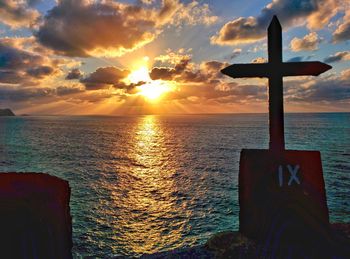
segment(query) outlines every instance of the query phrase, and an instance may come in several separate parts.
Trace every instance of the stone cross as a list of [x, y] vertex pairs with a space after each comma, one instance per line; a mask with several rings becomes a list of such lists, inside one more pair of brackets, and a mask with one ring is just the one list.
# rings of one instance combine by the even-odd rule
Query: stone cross
[[[322, 169], [321, 156], [319, 151], [309, 151], [285, 150], [284, 131], [283, 96], [283, 76], [319, 75], [332, 67], [320, 62], [282, 62], [282, 31], [281, 26], [276, 16], [274, 16], [268, 28], [268, 63], [236, 64], [224, 68], [221, 72], [234, 78], [249, 77], [267, 77], [269, 81], [269, 123], [270, 141], [268, 150], [258, 149], [242, 149], [240, 158], [239, 179], [239, 231], [246, 236], [260, 241], [264, 251], [268, 250], [276, 256], [268, 258], [285, 258], [285, 255], [279, 254], [280, 247], [282, 253], [289, 250], [294, 255], [290, 258], [304, 258], [305, 253], [314, 247], [320, 254], [314, 258], [323, 258], [323, 250], [318, 247], [329, 247], [327, 243], [329, 230], [329, 219], [326, 195]], [[266, 254], [261, 256], [265, 258]]]
[[282, 29], [278, 18], [274, 16], [268, 28], [268, 63], [239, 64], [235, 64], [227, 67], [222, 70], [223, 73], [234, 78], [251, 77], [267, 77], [269, 80], [269, 119], [270, 141], [269, 146], [271, 150], [279, 151], [284, 150], [285, 145], [284, 138], [284, 127], [283, 104], [283, 76], [298, 76], [311, 75], [316, 76], [332, 68], [330, 66], [320, 62], [283, 62], [282, 57]]

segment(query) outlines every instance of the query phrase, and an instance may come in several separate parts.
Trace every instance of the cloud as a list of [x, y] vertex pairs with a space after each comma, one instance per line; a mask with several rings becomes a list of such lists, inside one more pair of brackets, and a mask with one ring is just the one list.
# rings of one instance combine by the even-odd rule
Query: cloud
[[304, 60], [304, 57], [300, 56], [298, 56], [296, 57], [291, 58], [286, 62], [300, 62]]
[[80, 79], [83, 75], [83, 73], [77, 68], [75, 68], [70, 71], [69, 72], [66, 77], [65, 79], [68, 80]]
[[181, 76], [181, 75], [185, 70], [189, 63], [190, 59], [186, 58], [183, 58], [183, 59], [179, 61], [180, 62], [173, 67], [174, 68], [164, 67], [155, 67], [151, 70], [150, 75], [151, 79], [154, 80], [160, 79], [167, 80], [174, 80], [176, 77]]
[[177, 24], [183, 23], [192, 25], [200, 23], [208, 23], [209, 10], [207, 5], [201, 5], [195, 2], [185, 5], [176, 0], [169, 0], [157, 1], [157, 6], [146, 4], [140, 2], [135, 5], [121, 3], [114, 1], [93, 1], [83, 0], [79, 1], [69, 0], [62, 0], [51, 10], [47, 14], [38, 30], [35, 34], [40, 43], [49, 48], [53, 49], [57, 54], [75, 57], [100, 56], [120, 56], [128, 52], [132, 51], [154, 40], [161, 32], [166, 25]]
[[33, 26], [37, 19], [39, 18], [40, 14], [39, 12], [31, 7], [36, 2], [32, 1], [29, 1], [1, 0], [0, 5], [0, 14], [1, 20], [0, 22], [15, 29], [21, 27], [25, 27], [29, 28]]
[[156, 23], [154, 18], [155, 14], [152, 10], [134, 6], [123, 5], [118, 3], [108, 2], [91, 2], [86, 0], [80, 1], [76, 1], [62, 0], [45, 16], [44, 21], [36, 33], [36, 36], [41, 44], [54, 50], [58, 54], [69, 56], [80, 56], [101, 55], [120, 56], [126, 52], [137, 48], [153, 40], [156, 33], [155, 29]]
[[207, 61], [197, 65], [191, 61], [192, 57], [190, 50], [186, 51], [184, 49], [180, 49], [176, 52], [169, 49], [166, 55], [161, 55], [155, 58], [157, 62], [150, 72], [151, 79], [156, 80], [160, 79], [164, 80], [180, 82], [208, 82], [211, 80], [216, 80], [223, 77], [223, 74], [219, 71], [223, 68], [229, 65], [229, 64], [225, 62], [213, 61]]
[[345, 69], [347, 70], [343, 70], [340, 75], [341, 75], [341, 80], [346, 81], [346, 80], [350, 80], [350, 69]]
[[[63, 85], [56, 88], [52, 87], [33, 87], [3, 86], [5, 85], [0, 86], [0, 100], [9, 102], [11, 105], [15, 105], [17, 103], [26, 103], [26, 105], [35, 104], [39, 104], [52, 103], [56, 101], [63, 101], [63, 100], [76, 102], [77, 101], [88, 100], [93, 99], [85, 90], [83, 86], [79, 84], [72, 85]], [[99, 94], [96, 95], [99, 96]]]
[[171, 66], [155, 67], [151, 70], [150, 75], [153, 80], [165, 80], [177, 82], [177, 90], [167, 93], [166, 100], [186, 100], [192, 103], [197, 102], [205, 102], [205, 100], [211, 100], [220, 103], [240, 103], [248, 100], [261, 100], [266, 98], [266, 90], [265, 86], [257, 85], [241, 85], [232, 82], [228, 83], [225, 81], [226, 77], [219, 71], [230, 64], [214, 60], [210, 61], [205, 61], [198, 65], [191, 62], [191, 59], [187, 56], [182, 56], [182, 60], [178, 58], [182, 55], [168, 55], [168, 57], [173, 56], [177, 59], [176, 65], [175, 63], [163, 58], [160, 59], [172, 65]]
[[331, 102], [334, 104], [338, 102], [350, 101], [350, 70], [344, 70], [337, 76], [332, 76], [327, 78], [321, 77], [313, 79], [306, 83], [299, 80], [295, 80], [287, 81], [285, 85], [287, 93], [284, 98], [289, 102], [307, 102], [314, 103], [327, 102]]
[[338, 52], [333, 55], [330, 56], [324, 59], [324, 62], [329, 63], [337, 62], [346, 60], [350, 60], [350, 51], [341, 51], [343, 52]]
[[[229, 65], [229, 64], [225, 62], [213, 61], [202, 62], [199, 66], [191, 62], [190, 56], [186, 55], [181, 55], [183, 56], [179, 55], [175, 55], [177, 63], [174, 64], [174, 61], [165, 60], [172, 65], [172, 67], [166, 66], [157, 67], [153, 67], [150, 72], [150, 76], [152, 80], [158, 80], [158, 79], [171, 81], [182, 82], [195, 82], [200, 83], [209, 82], [212, 80], [217, 80], [225, 76], [219, 71], [223, 68]], [[174, 56], [173, 54], [168, 57]], [[183, 59], [179, 59], [180, 56]], [[165, 61], [164, 59], [161, 60]]]
[[87, 90], [92, 90], [105, 89], [111, 87], [119, 88], [123, 88], [127, 85], [122, 81], [130, 74], [130, 70], [125, 70], [114, 67], [100, 67], [94, 72], [90, 74], [86, 77], [80, 80], [86, 87]]
[[208, 4], [201, 4], [197, 1], [193, 1], [186, 5], [181, 4], [180, 8], [177, 10], [179, 10], [174, 17], [172, 24], [178, 26], [182, 24], [192, 25], [201, 24], [207, 25], [211, 25], [217, 22], [218, 21], [218, 17], [211, 14], [211, 11]]
[[221, 70], [230, 65], [226, 62], [214, 61], [204, 61], [200, 66], [200, 73], [204, 75], [208, 79], [205, 81], [211, 81], [221, 79], [227, 76], [221, 73]]
[[122, 90], [119, 95], [124, 95], [125, 93], [132, 94], [136, 92], [136, 87], [146, 83], [141, 81], [136, 83], [127, 83], [127, 78], [131, 71], [125, 69], [121, 69], [116, 67], [99, 67], [95, 72], [91, 73], [84, 78], [79, 81], [84, 84], [86, 89], [90, 91], [95, 90], [111, 89], [112, 88]]
[[249, 101], [247, 100], [260, 102], [266, 100], [266, 90], [265, 86], [259, 85], [242, 85], [234, 83], [227, 83], [217, 84], [213, 82], [212, 83], [200, 84], [182, 84], [178, 87], [181, 90], [172, 92], [167, 95], [167, 99], [172, 100], [189, 100], [192, 102], [200, 102], [204, 104], [210, 101], [214, 101], [218, 103], [243, 103]]
[[154, 3], [155, 0], [140, 0], [142, 3], [150, 5], [150, 4]]
[[52, 95], [55, 93], [54, 89], [48, 88], [33, 88], [11, 87], [2, 87], [4, 86], [0, 87], [0, 100], [9, 100], [14, 102], [29, 101], [29, 100], [38, 101], [38, 99], [41, 99]]
[[43, 59], [41, 56], [29, 51], [24, 50], [21, 48], [21, 44], [17, 42], [16, 38], [9, 39], [11, 38], [2, 38], [0, 41], [0, 67], [3, 69], [11, 69], [16, 70], [14, 69], [20, 70], [26, 68], [31, 68], [42, 63]]
[[316, 32], [312, 32], [302, 37], [304, 38], [296, 38], [298, 37], [293, 38], [290, 44], [290, 46], [291, 50], [295, 52], [302, 51], [311, 51], [316, 50], [318, 49], [318, 45], [321, 41], [321, 40], [317, 34]]
[[47, 76], [48, 76], [54, 73], [54, 68], [53, 68], [49, 66], [37, 66], [39, 67], [30, 68], [27, 70], [27, 74], [35, 78], [42, 79]]
[[168, 49], [166, 50], [166, 54], [155, 57], [154, 59], [156, 62], [172, 64], [174, 65], [186, 59], [190, 60], [192, 58], [192, 54], [191, 53], [192, 49], [185, 50], [184, 48], [181, 48], [177, 51], [176, 52], [170, 49]]
[[350, 10], [346, 11], [345, 15], [342, 20], [337, 29], [334, 31], [333, 36], [333, 41], [337, 43], [338, 42], [344, 41], [346, 40], [350, 40]]
[[[48, 58], [40, 55], [25, 48], [27, 42], [22, 38], [17, 39], [15, 38], [2, 38], [0, 41], [0, 83], [11, 84], [19, 84], [25, 86], [30, 86], [37, 85], [46, 78], [60, 73], [59, 63], [58, 60]], [[31, 42], [30, 38], [28, 42]]]
[[267, 63], [268, 61], [266, 58], [262, 57], [258, 57], [254, 59], [250, 62], [253, 63]]
[[242, 53], [242, 49], [240, 48], [235, 48], [232, 53], [230, 57], [230, 59], [233, 59], [237, 57]]
[[254, 42], [263, 38], [266, 36], [266, 30], [274, 14], [277, 14], [282, 24], [285, 28], [306, 23], [309, 29], [319, 29], [327, 25], [330, 19], [337, 13], [340, 8], [338, 4], [338, 0], [321, 0], [317, 1], [311, 0], [297, 0], [293, 1], [287, 0], [274, 0], [263, 8], [257, 17], [239, 17], [227, 23], [221, 28], [217, 34], [211, 37], [211, 41], [213, 44], [226, 45], [232, 45], [249, 43]]
[[56, 88], [56, 94], [59, 96], [63, 96], [75, 94], [84, 92], [86, 90], [80, 85], [75, 85], [71, 86], [60, 86]]

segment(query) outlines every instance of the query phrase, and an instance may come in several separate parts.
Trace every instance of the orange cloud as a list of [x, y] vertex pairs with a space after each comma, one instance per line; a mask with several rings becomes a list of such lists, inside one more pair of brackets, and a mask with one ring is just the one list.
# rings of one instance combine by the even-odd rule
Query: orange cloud
[[334, 42], [338, 42], [348, 40], [350, 40], [350, 10], [347, 10], [340, 24], [333, 34], [333, 40]]
[[258, 57], [254, 59], [250, 62], [253, 63], [267, 63], [268, 61], [266, 58], [262, 57]]
[[39, 12], [31, 7], [31, 3], [34, 1], [28, 1], [2, 0], [0, 6], [0, 14], [1, 20], [0, 22], [12, 28], [16, 28], [25, 27], [29, 28], [32, 27], [40, 16]]
[[306, 51], [304, 50], [311, 51], [316, 50], [318, 49], [318, 45], [321, 41], [321, 40], [316, 32], [311, 32], [303, 37], [302, 39], [296, 37], [291, 40], [290, 46], [291, 50], [295, 52], [302, 51]]
[[177, 25], [182, 23], [191, 25], [198, 24], [209, 24], [215, 19], [209, 15], [210, 11], [208, 5], [201, 5], [195, 1], [186, 5], [181, 3], [177, 0], [163, 0], [154, 6], [147, 3], [140, 2], [135, 5], [127, 4], [111, 1], [92, 1], [84, 0], [78, 1], [66, 0], [60, 2], [45, 16], [41, 25], [35, 34], [40, 43], [49, 48], [53, 49], [56, 53], [61, 55], [82, 57], [93, 56], [120, 56], [141, 47], [155, 39], [166, 25]]

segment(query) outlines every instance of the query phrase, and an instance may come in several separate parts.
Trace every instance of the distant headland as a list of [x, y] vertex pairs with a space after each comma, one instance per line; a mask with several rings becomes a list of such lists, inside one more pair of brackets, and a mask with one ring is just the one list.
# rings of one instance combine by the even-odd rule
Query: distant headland
[[5, 108], [7, 109], [0, 109], [0, 116], [15, 116], [15, 115], [11, 109]]

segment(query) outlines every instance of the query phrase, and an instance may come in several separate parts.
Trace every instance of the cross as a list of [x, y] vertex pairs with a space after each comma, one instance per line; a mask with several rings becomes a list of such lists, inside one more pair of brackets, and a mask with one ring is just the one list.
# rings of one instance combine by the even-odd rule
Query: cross
[[274, 16], [268, 28], [268, 63], [237, 64], [231, 65], [221, 70], [221, 72], [234, 78], [251, 77], [267, 77], [269, 80], [269, 127], [270, 137], [269, 148], [273, 151], [281, 151], [285, 149], [284, 132], [283, 96], [283, 76], [299, 76], [310, 75], [317, 76], [333, 67], [321, 62], [283, 62], [282, 57], [282, 29], [277, 16]]

